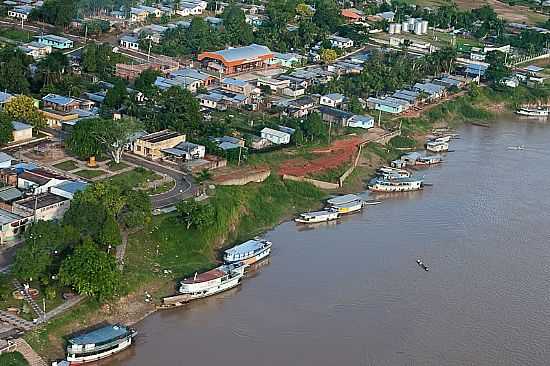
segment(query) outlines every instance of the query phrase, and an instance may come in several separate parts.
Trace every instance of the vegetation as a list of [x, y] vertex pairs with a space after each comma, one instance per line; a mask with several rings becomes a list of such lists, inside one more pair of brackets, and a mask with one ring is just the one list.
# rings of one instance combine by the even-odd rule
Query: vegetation
[[410, 137], [404, 136], [396, 136], [389, 141], [389, 143], [392, 147], [400, 149], [407, 148], [414, 148], [416, 145], [416, 140]]
[[66, 171], [70, 171], [74, 170], [80, 166], [74, 161], [72, 160], [68, 160], [54, 165], [55, 168]]
[[30, 15], [31, 19], [40, 21], [62, 27], [67, 27], [76, 16], [77, 12], [77, 2], [72, 0], [45, 0], [43, 6], [34, 8]]
[[46, 126], [46, 120], [44, 116], [36, 106], [34, 101], [30, 96], [20, 95], [22, 96], [17, 96], [9, 100], [4, 106], [5, 111], [13, 120], [25, 122], [31, 124], [35, 129], [35, 131]]
[[5, 366], [27, 366], [29, 365], [21, 353], [17, 352], [9, 352], [11, 353], [6, 353], [0, 354], [0, 365]]
[[13, 132], [12, 119], [7, 113], [1, 112], [0, 113], [0, 144], [5, 144], [9, 142], [13, 139]]
[[102, 170], [96, 169], [84, 169], [74, 172], [74, 174], [86, 179], [93, 179], [101, 176], [105, 174], [106, 174], [106, 172]]
[[138, 187], [142, 185], [148, 181], [152, 181], [160, 179], [162, 177], [151, 171], [141, 167], [137, 167], [132, 170], [125, 172], [119, 174], [111, 178], [110, 177], [110, 181], [116, 185], [129, 188]]

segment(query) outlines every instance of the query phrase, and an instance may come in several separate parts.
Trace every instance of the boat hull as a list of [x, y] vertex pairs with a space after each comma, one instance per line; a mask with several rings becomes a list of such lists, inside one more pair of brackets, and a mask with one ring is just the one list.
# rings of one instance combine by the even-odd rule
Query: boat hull
[[312, 224], [317, 223], [326, 222], [338, 219], [339, 215], [338, 213], [331, 213], [324, 216], [311, 217], [310, 219], [306, 219], [299, 217], [295, 219], [295, 222], [305, 224]]
[[199, 299], [208, 297], [228, 290], [238, 286], [241, 282], [243, 275], [240, 275], [232, 278], [222, 283], [217, 286], [214, 286], [205, 290], [200, 293], [196, 294], [181, 294], [184, 295], [188, 295], [186, 302], [188, 302]]
[[342, 215], [350, 214], [361, 211], [362, 210], [364, 206], [363, 203], [357, 203], [359, 204], [348, 207], [338, 207], [334, 206], [338, 213]]
[[232, 261], [227, 261], [225, 262], [229, 264], [234, 263], [241, 262], [248, 266], [260, 261], [269, 256], [271, 252], [271, 247], [268, 247], [251, 257], [242, 260]]
[[70, 357], [68, 356], [66, 360], [68, 361], [70, 365], [81, 365], [92, 362], [95, 362], [105, 358], [107, 358], [126, 349], [131, 346], [132, 342], [132, 338], [130, 337], [117, 345], [117, 347], [100, 353], [88, 356], [76, 357]]

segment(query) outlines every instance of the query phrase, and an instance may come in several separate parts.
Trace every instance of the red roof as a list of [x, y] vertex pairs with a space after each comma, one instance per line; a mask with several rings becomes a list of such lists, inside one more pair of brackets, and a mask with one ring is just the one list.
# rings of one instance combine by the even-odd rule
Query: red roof
[[351, 9], [344, 9], [341, 11], [341, 15], [346, 18], [355, 20], [359, 20], [363, 18], [364, 17], [360, 14]]
[[218, 269], [212, 269], [212, 270], [199, 274], [195, 277], [181, 281], [185, 284], [191, 284], [205, 282], [220, 278], [227, 274], [226, 273]]

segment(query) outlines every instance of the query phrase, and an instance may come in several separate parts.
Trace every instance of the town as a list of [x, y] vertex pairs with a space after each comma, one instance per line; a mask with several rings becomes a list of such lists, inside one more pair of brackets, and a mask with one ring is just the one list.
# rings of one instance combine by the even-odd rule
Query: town
[[[195, 298], [202, 287], [196, 281], [227, 281], [228, 288], [237, 285], [244, 274], [243, 260], [219, 262], [219, 250], [244, 237], [252, 237], [290, 216], [302, 223], [335, 220], [342, 214], [376, 204], [348, 194], [360, 191], [397, 192], [422, 189], [423, 179], [411, 177], [411, 171], [443, 163], [456, 123], [471, 122], [485, 127], [491, 114], [507, 108], [525, 116], [548, 117], [550, 48], [550, 2], [518, 1], [519, 5], [465, 7], [461, 3], [435, 6], [423, 2], [397, 1], [272, 0], [233, 2], [193, 0], [140, 1], [3, 0], [0, 4], [0, 317], [0, 356], [21, 353], [21, 365], [63, 360], [80, 363], [77, 335], [67, 349], [61, 338], [104, 321], [121, 324], [90, 332], [98, 338], [109, 332], [131, 344], [135, 332], [130, 326], [157, 308], [179, 306]], [[225, 254], [264, 257], [270, 254], [271, 242], [255, 238]], [[126, 315], [113, 310], [121, 298], [136, 304]], [[323, 211], [317, 211], [321, 200], [338, 194]], [[174, 283], [182, 279], [179, 295], [172, 297]]]

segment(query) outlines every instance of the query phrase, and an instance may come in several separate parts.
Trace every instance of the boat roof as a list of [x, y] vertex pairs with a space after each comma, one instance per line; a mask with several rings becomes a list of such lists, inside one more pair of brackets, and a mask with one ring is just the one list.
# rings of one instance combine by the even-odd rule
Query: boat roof
[[328, 200], [326, 202], [332, 205], [339, 205], [352, 202], [355, 201], [361, 200], [362, 199], [358, 196], [354, 194], [345, 194], [347, 195], [339, 196], [335, 197]]
[[331, 213], [332, 212], [325, 210], [320, 211], [308, 212], [301, 214], [301, 216], [308, 216], [312, 217], [323, 216]]
[[213, 280], [222, 277], [226, 275], [226, 273], [219, 267], [203, 273], [197, 274], [196, 279], [194, 276], [190, 278], [186, 279], [181, 282], [184, 284], [191, 284], [205, 282]]
[[232, 248], [226, 250], [225, 253], [229, 255], [233, 255], [241, 253], [245, 253], [259, 249], [263, 247], [265, 243], [261, 241], [257, 240], [249, 240]]
[[361, 202], [361, 200], [359, 199], [354, 201], [338, 204], [333, 204], [334, 207], [339, 208], [350, 208], [355, 206]]
[[113, 325], [110, 324], [87, 333], [82, 334], [71, 339], [69, 339], [69, 343], [76, 345], [80, 345], [93, 344], [103, 343], [117, 338], [126, 335], [128, 332], [128, 328], [119, 324]]

